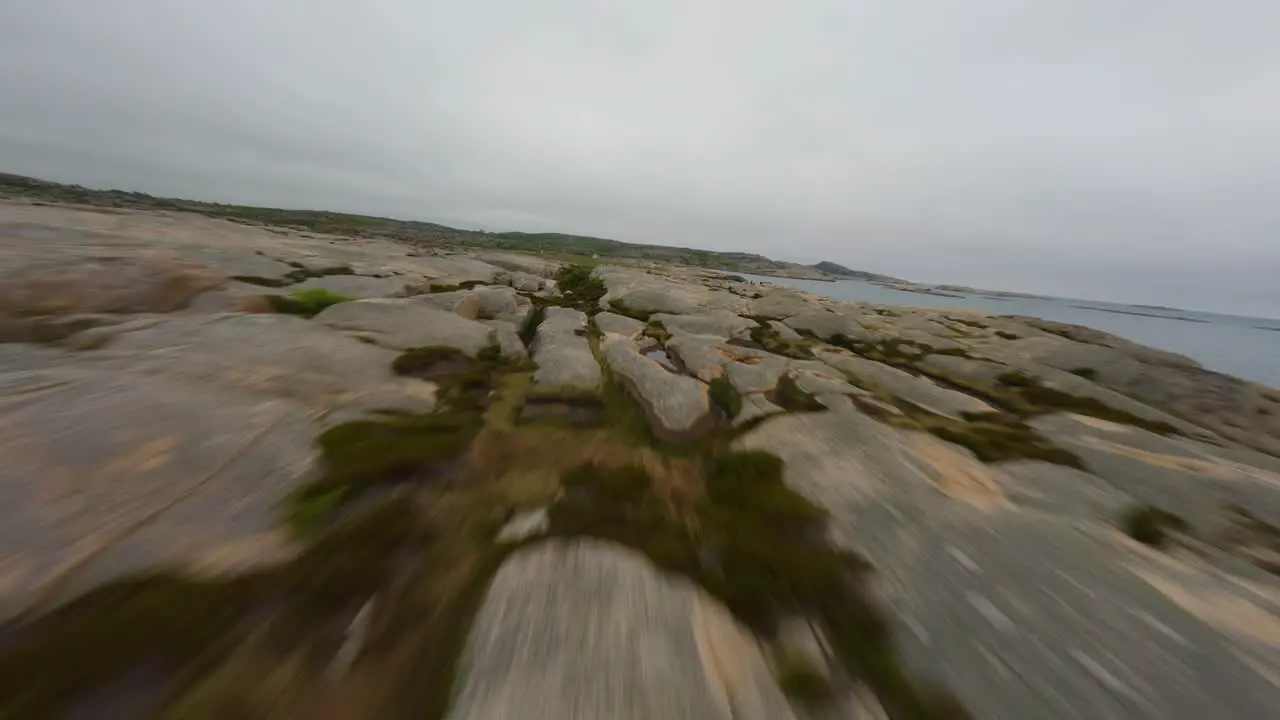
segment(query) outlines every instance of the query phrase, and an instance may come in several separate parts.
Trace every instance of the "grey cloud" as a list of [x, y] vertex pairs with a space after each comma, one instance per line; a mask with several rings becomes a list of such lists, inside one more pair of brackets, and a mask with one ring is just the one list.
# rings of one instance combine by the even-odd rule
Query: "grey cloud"
[[191, 3], [160, 0], [12, 0], [0, 7], [0, 168], [59, 180], [256, 204], [322, 207], [426, 219], [472, 227], [567, 231], [629, 240], [751, 251], [791, 260], [825, 259], [917, 279], [1280, 316], [1280, 164], [1280, 46], [1274, 42], [1280, 6], [1251, 0], [1036, 3], [1020, 0], [976, 0], [966, 3], [806, 1], [597, 3], [578, 0], [443, 2], [298, 0]]

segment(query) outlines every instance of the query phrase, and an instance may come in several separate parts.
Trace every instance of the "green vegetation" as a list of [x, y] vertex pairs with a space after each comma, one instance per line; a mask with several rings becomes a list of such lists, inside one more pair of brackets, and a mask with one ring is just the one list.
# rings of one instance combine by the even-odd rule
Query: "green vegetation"
[[535, 303], [533, 309], [527, 317], [519, 332], [520, 339], [524, 343], [526, 347], [531, 347], [533, 342], [536, 337], [537, 330], [545, 318], [546, 312], [548, 305], [539, 303]]
[[947, 318], [953, 322], [977, 329], [985, 329], [989, 326], [985, 324], [971, 319], [956, 317], [949, 317]]
[[[897, 338], [892, 338], [877, 342], [872, 342], [857, 340], [843, 334], [835, 334], [827, 341], [831, 344], [861, 355], [866, 358], [897, 367], [914, 368], [917, 360], [924, 351], [912, 342]], [[914, 348], [916, 352], [909, 352], [902, 349], [906, 347]]]
[[757, 324], [749, 330], [751, 339], [750, 343], [740, 340], [730, 340], [730, 344], [745, 346], [763, 350], [786, 357], [798, 359], [813, 359], [812, 348], [815, 344], [813, 340], [806, 338], [798, 340], [783, 340], [779, 334], [768, 322], [772, 319], [765, 316], [750, 316]]
[[779, 380], [776, 390], [771, 399], [784, 409], [791, 412], [821, 411], [827, 409], [825, 405], [815, 399], [813, 395], [801, 389], [793, 377], [784, 373]]
[[478, 418], [468, 415], [432, 414], [418, 416], [408, 415], [375, 420], [358, 420], [338, 425], [322, 433], [318, 439], [325, 469], [322, 476], [294, 492], [286, 505], [290, 526], [304, 534], [312, 530], [334, 510], [375, 487], [432, 480], [449, 463], [462, 454], [480, 428]]
[[580, 265], [570, 265], [563, 268], [558, 274], [556, 280], [560, 291], [562, 295], [583, 310], [593, 312], [599, 309], [599, 300], [607, 293], [607, 289], [602, 280], [591, 276], [591, 269]]
[[1084, 464], [1077, 455], [1057, 446], [1027, 425], [1007, 416], [988, 414], [970, 417], [968, 422], [960, 422], [936, 416], [926, 419], [918, 412], [911, 417], [931, 433], [944, 440], [967, 448], [979, 459], [988, 463], [1022, 459], [1034, 459], [1084, 470]]
[[660, 346], [665, 347], [667, 342], [670, 338], [670, 333], [660, 321], [656, 320], [649, 320], [646, 325], [642, 333], [643, 336], [651, 338], [657, 341]]
[[1014, 372], [1000, 375], [997, 381], [1014, 392], [1006, 394], [998, 394], [992, 397], [1022, 416], [1032, 416], [1060, 410], [1095, 417], [1117, 423], [1129, 425], [1162, 435], [1178, 434], [1178, 429], [1166, 422], [1147, 419], [1110, 406], [1094, 398], [1073, 395], [1044, 385], [1040, 380], [1022, 373]]
[[273, 295], [264, 296], [275, 312], [302, 316], [308, 318], [313, 317], [332, 305], [353, 301], [353, 298], [323, 289], [313, 289], [296, 292], [289, 296]]
[[712, 400], [725, 414], [727, 418], [731, 420], [740, 414], [742, 406], [741, 395], [725, 377], [718, 377], [709, 382], [709, 394]]
[[1172, 533], [1186, 533], [1189, 529], [1189, 524], [1180, 516], [1151, 505], [1139, 505], [1127, 510], [1122, 517], [1120, 522], [1122, 530], [1134, 540], [1153, 547], [1163, 547], [1168, 544]]
[[439, 380], [444, 381], [471, 371], [474, 361], [459, 349], [447, 346], [430, 346], [408, 349], [392, 361], [392, 369], [396, 374], [434, 381]]
[[832, 697], [832, 690], [828, 678], [815, 668], [813, 664], [804, 658], [794, 654], [785, 654], [776, 660], [776, 673], [781, 688], [790, 700], [806, 708], [813, 708], [830, 701]]

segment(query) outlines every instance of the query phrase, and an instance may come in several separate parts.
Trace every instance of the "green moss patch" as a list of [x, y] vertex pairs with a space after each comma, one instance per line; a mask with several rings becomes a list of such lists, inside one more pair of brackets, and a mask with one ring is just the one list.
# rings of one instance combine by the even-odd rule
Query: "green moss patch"
[[527, 360], [504, 358], [499, 347], [491, 346], [481, 349], [473, 359], [456, 348], [445, 346], [430, 346], [406, 350], [392, 362], [392, 370], [400, 375], [415, 377], [437, 383], [440, 387], [438, 398], [452, 410], [462, 412], [480, 412], [488, 406], [491, 393], [502, 373], [527, 370]]
[[771, 400], [784, 409], [791, 412], [821, 411], [828, 409], [809, 393], [803, 390], [790, 375], [784, 374], [779, 380], [777, 387], [769, 396]]
[[519, 332], [520, 339], [527, 347], [531, 347], [533, 342], [536, 337], [537, 329], [545, 319], [547, 306], [548, 305], [535, 303], [533, 309], [527, 317]]
[[813, 359], [812, 349], [813, 341], [808, 339], [794, 340], [784, 340], [763, 316], [754, 316], [757, 325], [751, 328], [749, 332], [752, 340], [758, 348], [781, 356], [799, 359]]
[[786, 654], [776, 660], [776, 673], [780, 687], [791, 701], [805, 708], [816, 708], [830, 701], [833, 695], [829, 679], [804, 658], [791, 654]]
[[725, 414], [727, 418], [731, 420], [740, 414], [742, 406], [741, 395], [728, 379], [719, 377], [712, 380], [709, 384], [709, 394], [712, 400]]
[[556, 278], [557, 286], [564, 297], [577, 305], [587, 306], [597, 308], [602, 297], [608, 292], [603, 280], [591, 276], [591, 268], [580, 265], [569, 265], [561, 269]]
[[1084, 463], [1077, 455], [1056, 445], [1029, 426], [1010, 416], [998, 414], [987, 414], [973, 417], [970, 422], [959, 422], [936, 416], [926, 418], [917, 413], [912, 416], [922, 427], [941, 439], [967, 448], [979, 459], [987, 463], [1021, 459], [1034, 459], [1084, 470]]
[[642, 336], [651, 338], [658, 342], [660, 346], [665, 347], [667, 342], [670, 338], [670, 333], [660, 321], [654, 320], [649, 320], [646, 325], [642, 333]]
[[337, 515], [339, 510], [378, 487], [431, 482], [447, 475], [452, 463], [464, 453], [480, 427], [479, 415], [468, 414], [391, 415], [375, 420], [354, 421], [335, 426], [319, 435], [323, 471], [320, 477], [294, 491], [286, 502], [286, 521], [295, 532], [306, 537]]
[[842, 334], [837, 334], [829, 338], [829, 343], [876, 361], [890, 365], [914, 370], [916, 362], [927, 351], [913, 342], [897, 338], [892, 338], [876, 342], [861, 341]]
[[[1178, 429], [1166, 422], [1150, 420], [1110, 406], [1094, 398], [1073, 395], [1044, 385], [1039, 379], [1019, 372], [1001, 374], [997, 381], [1006, 387], [1016, 389], [1016, 401], [1013, 405], [1015, 410], [1026, 417], [1057, 411], [1065, 411], [1099, 418], [1120, 424], [1129, 425], [1163, 435], [1178, 434]], [[1009, 399], [1005, 398], [1004, 402], [1009, 405]]]
[[313, 317], [329, 307], [341, 303], [353, 301], [354, 298], [322, 289], [313, 289], [296, 292], [289, 296], [277, 295], [268, 295], [264, 296], [275, 312], [302, 316], [308, 318]]

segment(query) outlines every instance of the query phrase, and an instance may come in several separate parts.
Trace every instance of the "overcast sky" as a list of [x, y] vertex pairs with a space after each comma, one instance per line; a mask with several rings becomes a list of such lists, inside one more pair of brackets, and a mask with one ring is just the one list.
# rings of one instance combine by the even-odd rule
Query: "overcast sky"
[[589, 2], [585, 0], [0, 0], [0, 169], [63, 181], [220, 201], [367, 212], [494, 230], [552, 230], [635, 241], [753, 252], [806, 263], [824, 259], [917, 280], [1280, 316], [1280, 3], [1266, 0], [792, 0]]

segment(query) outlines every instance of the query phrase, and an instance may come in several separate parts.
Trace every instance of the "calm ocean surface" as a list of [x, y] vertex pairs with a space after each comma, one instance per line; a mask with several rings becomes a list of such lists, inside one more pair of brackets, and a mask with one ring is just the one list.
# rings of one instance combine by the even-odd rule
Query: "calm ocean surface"
[[1179, 353], [1195, 359], [1207, 368], [1280, 388], [1280, 320], [1072, 299], [1048, 298], [1000, 297], [946, 291], [951, 297], [901, 291], [866, 282], [850, 280], [831, 282], [768, 277], [735, 273], [756, 281], [770, 282], [835, 299], [876, 304], [947, 308], [968, 308], [996, 314], [1033, 316], [1049, 320], [1081, 325], [1112, 333], [1139, 343]]

